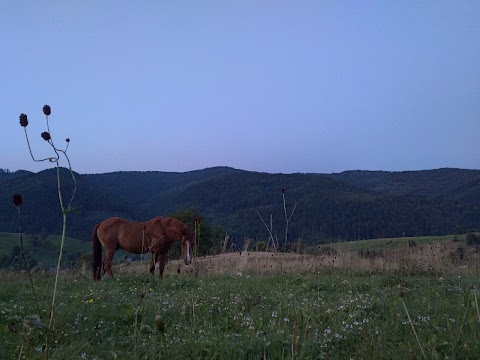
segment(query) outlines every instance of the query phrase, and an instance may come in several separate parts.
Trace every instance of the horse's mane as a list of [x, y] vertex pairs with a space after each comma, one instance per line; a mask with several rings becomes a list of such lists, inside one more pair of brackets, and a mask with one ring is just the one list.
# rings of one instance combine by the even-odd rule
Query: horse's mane
[[176, 232], [180, 234], [185, 235], [187, 230], [190, 229], [184, 223], [177, 219], [172, 217], [167, 217], [166, 219], [165, 217], [163, 222], [164, 226], [167, 231], [170, 230]]

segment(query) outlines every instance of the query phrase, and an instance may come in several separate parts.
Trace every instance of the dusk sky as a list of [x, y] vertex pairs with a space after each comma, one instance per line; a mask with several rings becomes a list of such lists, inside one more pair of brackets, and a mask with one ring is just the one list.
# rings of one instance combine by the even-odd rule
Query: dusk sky
[[328, 173], [354, 169], [399, 171], [450, 167], [480, 169], [480, 1], [277, 1], [246, 0], [238, 1], [20, 1], [1, 1], [0, 8], [0, 118], [1, 122], [0, 169], [38, 171], [51, 167], [49, 163], [35, 164], [30, 157], [18, 114], [27, 113], [29, 120], [28, 130], [34, 154], [41, 158], [52, 153], [39, 134], [46, 130], [42, 107], [46, 103], [52, 107], [51, 124], [52, 136], [59, 148], [70, 137], [69, 155], [74, 170], [80, 173], [100, 173], [116, 171], [187, 171], [219, 166], [274, 173]]

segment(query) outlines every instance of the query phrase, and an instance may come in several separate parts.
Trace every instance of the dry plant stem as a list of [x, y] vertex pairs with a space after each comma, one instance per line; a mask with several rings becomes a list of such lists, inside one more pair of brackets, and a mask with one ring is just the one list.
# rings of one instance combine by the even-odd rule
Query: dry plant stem
[[26, 137], [27, 143], [29, 150], [31, 156], [33, 161], [38, 162], [48, 161], [53, 162], [57, 161], [59, 159], [48, 157], [49, 158], [39, 159], [35, 159], [35, 158], [32, 152], [31, 147], [28, 136], [27, 131], [25, 126], [24, 128], [25, 135]]
[[[26, 126], [24, 126], [24, 131], [29, 151], [33, 161], [38, 162], [48, 161], [56, 164], [57, 170], [57, 175], [58, 195], [63, 217], [62, 235], [55, 279], [54, 289], [52, 299], [52, 305], [48, 328], [51, 329], [53, 324], [55, 304], [58, 282], [61, 261], [64, 247], [66, 230], [66, 216], [71, 210], [71, 206], [76, 192], [77, 184], [71, 165], [71, 163], [66, 152], [69, 145], [69, 140], [67, 140], [67, 144], [65, 150], [62, 150], [55, 147], [52, 139], [46, 141], [51, 145], [56, 157], [49, 157], [41, 159], [36, 159], [33, 154], [29, 140]], [[61, 189], [60, 170], [59, 163], [60, 157], [59, 153], [63, 153], [68, 163], [68, 168], [72, 177], [74, 188], [67, 208], [65, 208], [63, 201]], [[49, 355], [49, 351], [48, 332], [45, 339], [45, 359], [48, 359]], [[50, 134], [49, 118], [47, 114], [46, 116], [47, 128]], [[33, 283], [31, 279], [32, 285], [33, 287]]]
[[21, 226], [21, 216], [20, 209], [21, 208], [17, 207], [18, 217], [18, 229], [20, 236], [20, 245], [22, 257], [24, 262], [25, 268], [28, 274], [30, 282], [32, 289], [34, 300], [37, 306], [37, 309], [40, 316], [40, 311], [38, 302], [37, 301], [36, 291], [34, 285], [33, 280], [29, 266], [25, 256], [24, 248], [23, 243], [23, 232]]
[[287, 216], [287, 211], [286, 207], [285, 194], [286, 193], [282, 192], [283, 202], [285, 218], [286, 222], [285, 235], [285, 241], [284, 248], [286, 252], [287, 241], [288, 237], [288, 230], [289, 224], [297, 205], [297, 202], [295, 202], [294, 207], [290, 215], [291, 216]]
[[256, 211], [261, 220], [268, 232], [269, 236], [266, 248], [266, 251], [268, 251], [268, 247], [271, 240], [272, 241], [274, 248], [275, 246], [275, 242], [272, 233], [273, 228], [273, 224], [272, 215], [270, 217], [270, 228], [269, 228], [257, 209], [256, 210]]
[[282, 193], [283, 203], [284, 211], [286, 222], [285, 234], [285, 238], [284, 251], [286, 251], [286, 247], [288, 235], [288, 220], [286, 206], [285, 195], [286, 194]]
[[[68, 212], [72, 211], [71, 210], [71, 206], [76, 193], [77, 186], [76, 179], [73, 172], [69, 158], [66, 153], [66, 150], [58, 150], [63, 153], [68, 163], [68, 166], [72, 180], [74, 184], [74, 188], [67, 207], [66, 210]], [[62, 211], [66, 212], [65, 211], [65, 209], [63, 207], [63, 202], [62, 205]], [[59, 189], [60, 187], [60, 181], [59, 179], [58, 183]], [[67, 144], [67, 149], [68, 147], [68, 142]]]
[[[460, 340], [462, 334], [463, 328], [465, 324], [468, 312], [469, 307], [467, 306], [465, 306], [465, 311], [463, 319], [459, 330], [457, 339], [456, 340], [455, 344], [459, 344], [458, 343]], [[470, 294], [467, 300], [466, 304], [469, 304], [470, 302], [470, 300], [471, 294]]]
[[23, 343], [22, 346], [21, 346], [19, 354], [18, 359], [19, 360], [22, 358], [23, 350]]
[[[142, 231], [142, 245], [140, 257], [140, 262], [143, 267], [144, 263], [144, 254], [148, 252], [144, 250], [147, 249], [145, 241], [146, 241], [145, 230], [145, 225]], [[151, 255], [151, 265], [156, 266], [156, 263], [154, 254], [150, 251]], [[151, 251], [151, 246], [150, 249]]]
[[[57, 169], [58, 167], [59, 156], [58, 152], [63, 153], [68, 163], [68, 167], [71, 174], [74, 185], [74, 189], [67, 208], [69, 212], [71, 209], [71, 205], [73, 201], [76, 191], [76, 180], [72, 170], [71, 163], [66, 152], [68, 148], [69, 144], [68, 142], [65, 150], [58, 149], [53, 145], [53, 141], [51, 139], [49, 142], [55, 152], [58, 157], [49, 157], [42, 159], [36, 159], [33, 154], [29, 140], [27, 132], [26, 127], [24, 127], [25, 134], [29, 151], [33, 161], [38, 162], [48, 161], [57, 163]], [[61, 203], [62, 211], [65, 211], [62, 201]], [[48, 116], [47, 119], [47, 126], [49, 131], [48, 120]], [[59, 184], [60, 187], [60, 180], [58, 180]]]
[[[194, 232], [195, 240], [197, 243], [197, 223], [198, 222], [194, 221]], [[198, 247], [198, 243], [195, 244], [197, 245], [193, 250], [193, 254], [192, 254], [195, 259], [197, 257]]]
[[137, 308], [135, 312], [134, 332], [133, 338], [134, 344], [134, 350], [135, 358], [138, 358], [137, 353], [137, 334], [138, 320], [140, 307], [137, 307]]
[[266, 228], [269, 233], [270, 236], [271, 234], [271, 228], [270, 230], [260, 214], [257, 208], [256, 211], [262, 222]]
[[[71, 210], [71, 204], [73, 200], [76, 190], [76, 182], [71, 166], [69, 159], [66, 153], [63, 150], [62, 152], [65, 156], [67, 160], [69, 165], [69, 169], [74, 182], [74, 188], [67, 210], [64, 206], [61, 188], [60, 169], [57, 158], [56, 162], [57, 172], [57, 183], [59, 202], [61, 207], [63, 219], [62, 233], [59, 256], [58, 259], [52, 301], [51, 310], [49, 322], [49, 328], [51, 328], [53, 324], [54, 312], [56, 296], [59, 275], [64, 246], [65, 241], [67, 213]], [[54, 150], [58, 157], [59, 156], [56, 148], [54, 146], [52, 141], [50, 144]]]
[[248, 248], [250, 244], [251, 240], [251, 239], [247, 237], [248, 238], [245, 238], [244, 242], [244, 246], [243, 251], [246, 251], [244, 252], [248, 251]]
[[66, 229], [66, 215], [64, 212], [63, 217], [63, 222], [62, 235], [60, 249], [57, 265], [57, 267], [54, 285], [54, 289], [52, 299], [51, 310], [49, 322], [49, 328], [52, 328], [54, 315], [54, 312], [56, 296], [58, 282], [60, 267], [63, 252], [65, 235]]
[[197, 235], [197, 230], [195, 230], [196, 242], [196, 256], [197, 258], [199, 254], [200, 244], [200, 222], [198, 225], [198, 238]]
[[225, 236], [222, 247], [221, 252], [221, 254], [223, 254], [227, 252], [228, 239], [228, 235], [225, 235]]
[[263, 333], [263, 338], [264, 342], [263, 343], [264, 345], [263, 350], [264, 348], [263, 355], [263, 359], [266, 360], [268, 359], [267, 354], [268, 347], [267, 340], [267, 334], [264, 330], [262, 333]]
[[[65, 150], [57, 149], [54, 144], [52, 138], [48, 142], [57, 156], [55, 157], [49, 157], [42, 159], [35, 159], [32, 151], [27, 132], [26, 127], [24, 129], [30, 154], [33, 160], [37, 162], [48, 161], [56, 163], [57, 173], [57, 185], [59, 201], [61, 207], [63, 219], [62, 233], [59, 256], [58, 259], [55, 279], [50, 316], [49, 321], [49, 328], [51, 328], [53, 324], [54, 312], [60, 267], [64, 248], [66, 229], [66, 219], [67, 213], [71, 211], [71, 207], [76, 191], [76, 180], [71, 167], [71, 163], [67, 154], [66, 155], [66, 150], [68, 147], [68, 142]], [[74, 189], [67, 208], [65, 208], [62, 196], [59, 161], [60, 157], [59, 152], [63, 153], [68, 163], [68, 167], [74, 183]], [[46, 116], [47, 128], [50, 134], [49, 120], [48, 116]], [[48, 358], [48, 343], [47, 345], [46, 357]]]
[[405, 303], [403, 299], [401, 299], [402, 303], [408, 318], [410, 324], [417, 342], [420, 348], [424, 359], [427, 359], [426, 355], [420, 342], [418, 336], [416, 332], [412, 321]]
[[49, 322], [49, 328], [51, 328], [53, 323], [54, 311], [56, 296], [58, 282], [60, 266], [63, 253], [64, 243], [66, 228], [66, 212], [64, 208], [61, 190], [60, 169], [58, 165], [58, 160], [57, 162], [57, 177], [58, 193], [59, 201], [61, 206], [63, 218], [62, 235], [61, 239], [60, 250], [57, 264], [56, 275], [54, 284], [54, 288], [52, 300], [51, 310]]
[[192, 293], [192, 298], [191, 302], [192, 306], [192, 322], [193, 326], [194, 326], [196, 322], [195, 315], [195, 303], [194, 298]]
[[270, 218], [270, 237], [269, 241], [271, 240], [274, 247], [274, 249], [276, 252], [279, 247], [279, 244], [278, 239], [276, 234], [274, 239], [273, 234], [273, 216], [271, 213]]
[[[51, 328], [53, 323], [55, 301], [61, 262], [64, 246], [66, 231], [66, 224], [67, 214], [71, 209], [71, 205], [73, 201], [74, 196], [76, 192], [76, 182], [75, 177], [71, 168], [71, 164], [67, 154], [63, 152], [68, 162], [69, 166], [69, 170], [71, 175], [74, 182], [74, 189], [67, 209], [64, 207], [61, 189], [60, 170], [57, 158], [56, 164], [57, 168], [57, 180], [59, 201], [61, 206], [62, 214], [63, 218], [62, 235], [61, 239], [60, 250], [58, 260], [55, 280], [54, 291], [52, 299], [52, 308], [49, 323], [49, 328]], [[53, 143], [51, 143], [52, 147], [56, 150], [53, 146]]]
[[474, 294], [475, 303], [477, 314], [477, 316], [480, 324], [480, 312], [478, 303], [477, 294], [476, 295], [477, 291], [477, 287], [475, 286], [473, 286], [472, 290]]
[[[65, 214], [71, 211], [71, 205], [73, 201], [76, 191], [76, 180], [71, 167], [71, 163], [68, 156], [64, 150], [60, 150], [55, 147], [52, 140], [50, 140], [49, 143], [52, 147], [57, 156], [55, 160], [56, 165], [57, 169], [57, 180], [58, 192], [59, 200], [62, 212]], [[67, 207], [65, 208], [63, 201], [61, 189], [60, 173], [59, 160], [60, 157], [58, 153], [59, 152], [63, 153], [67, 161], [69, 170], [74, 184], [74, 188]], [[68, 142], [67, 145], [68, 148]]]

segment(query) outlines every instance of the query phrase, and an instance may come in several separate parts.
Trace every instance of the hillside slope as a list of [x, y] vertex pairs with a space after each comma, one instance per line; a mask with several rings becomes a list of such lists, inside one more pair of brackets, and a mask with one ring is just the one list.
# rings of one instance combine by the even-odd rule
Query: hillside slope
[[[292, 240], [300, 237], [309, 243], [334, 239], [353, 240], [372, 238], [450, 234], [480, 228], [480, 170], [444, 169], [392, 173], [379, 171], [350, 171], [337, 174], [275, 174], [252, 172], [223, 167], [181, 173], [155, 172], [119, 172], [104, 174], [77, 174], [77, 193], [74, 203], [75, 212], [69, 217], [69, 236], [87, 240], [94, 224], [110, 216], [122, 216], [133, 219], [146, 219], [158, 215], [167, 215], [189, 207], [197, 208], [212, 225], [220, 225], [237, 242], [242, 243], [245, 237], [266, 238], [268, 233], [258, 214], [268, 223], [272, 217], [274, 235], [283, 243], [285, 236], [285, 213], [281, 189], [285, 189], [286, 210], [289, 217], [296, 203], [287, 236]], [[16, 231], [17, 215], [11, 204], [12, 193], [19, 193], [23, 195], [22, 218], [25, 232], [36, 233], [45, 230], [49, 233], [58, 234], [61, 224], [56, 183], [56, 169], [51, 169], [36, 173], [25, 172], [3, 173], [0, 177], [0, 231]], [[73, 188], [69, 173], [63, 168], [62, 177], [66, 199]]]

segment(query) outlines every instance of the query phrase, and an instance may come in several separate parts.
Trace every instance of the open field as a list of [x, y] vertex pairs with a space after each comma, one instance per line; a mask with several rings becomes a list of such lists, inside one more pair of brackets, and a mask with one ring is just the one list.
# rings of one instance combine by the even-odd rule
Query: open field
[[[407, 359], [426, 358], [475, 359], [480, 351], [479, 256], [477, 248], [466, 246], [464, 240], [447, 240], [381, 250], [368, 257], [355, 251], [337, 250], [314, 255], [244, 252], [197, 258], [189, 267], [174, 259], [167, 264], [165, 279], [149, 275], [147, 261], [116, 265], [113, 278], [93, 283], [89, 268], [64, 273], [60, 280], [53, 331], [45, 331], [54, 276], [48, 273], [33, 273], [39, 301], [32, 300], [32, 292], [25, 273], [2, 272], [1, 276], [0, 299], [0, 358], [17, 359], [21, 355], [28, 359], [45, 358], [43, 346], [48, 332], [49, 359], [288, 359]], [[457, 248], [464, 248], [461, 259]]]
[[[31, 235], [23, 234], [24, 248], [26, 254], [31, 256], [44, 266], [55, 266], [57, 263], [61, 239], [61, 235], [48, 235], [42, 242], [41, 244], [34, 249], [32, 237]], [[64, 256], [64, 263], [68, 260], [71, 262], [78, 261], [82, 254], [90, 253], [91, 249], [91, 243], [68, 237], [65, 239]], [[16, 246], [20, 246], [20, 235], [17, 233], [0, 233], [0, 257], [10, 255], [12, 250]]]
[[[476, 246], [467, 246], [464, 236], [431, 237], [415, 238], [415, 246], [409, 247], [408, 243], [412, 238], [385, 239], [364, 241], [357, 247], [358, 242], [331, 244], [320, 246], [317, 253], [309, 254], [277, 253], [245, 251], [197, 258], [191, 266], [185, 266], [181, 260], [173, 260], [167, 263], [165, 270], [166, 274], [186, 273], [196, 275], [200, 274], [219, 275], [227, 273], [232, 274], [291, 274], [306, 273], [314, 271], [354, 271], [367, 274], [390, 272], [389, 273], [409, 275], [432, 275], [436, 276], [453, 275], [461, 276], [465, 275], [480, 276], [480, 248]], [[114, 271], [130, 273], [148, 273], [149, 261], [137, 261], [131, 263], [119, 264]]]
[[408, 247], [408, 242], [413, 241], [418, 245], [442, 242], [446, 241], [459, 242], [464, 242], [467, 234], [463, 234], [459, 235], [429, 236], [406, 237], [362, 240], [345, 242], [339, 242], [317, 246], [319, 248], [333, 246], [338, 250], [356, 251], [362, 249], [378, 250], [379, 249], [395, 249]]
[[[49, 235], [36, 247], [34, 247], [33, 240], [33, 236], [29, 234], [23, 234], [24, 248], [26, 255], [35, 258], [42, 267], [52, 267], [57, 265], [59, 248], [60, 248], [61, 239], [61, 235]], [[62, 266], [70, 267], [77, 262], [83, 257], [91, 258], [92, 246], [90, 241], [84, 241], [74, 238], [66, 237], [65, 242]], [[0, 258], [10, 255], [14, 246], [20, 246], [20, 235], [17, 233], [10, 233], [0, 232]], [[127, 253], [120, 250], [115, 254], [114, 261], [120, 261]]]
[[[431, 236], [362, 240], [358, 241], [333, 243], [316, 246], [311, 246], [306, 249], [305, 253], [323, 254], [332, 249], [344, 257], [347, 255], [357, 254], [359, 250], [379, 250], [385, 253], [392, 253], [398, 250], [402, 253], [404, 249], [408, 249], [408, 243], [412, 241], [421, 247], [431, 245], [445, 245], [442, 248], [454, 251], [459, 247], [466, 247], [465, 242], [466, 234], [461, 235]], [[46, 239], [41, 241], [41, 244], [34, 249], [33, 246], [33, 236], [28, 234], [24, 234], [24, 245], [26, 254], [31, 256], [37, 260], [40, 265], [47, 266], [55, 266], [57, 263], [58, 251], [61, 237], [57, 235], [49, 235]], [[65, 247], [64, 260], [69, 259], [69, 263], [80, 260], [80, 258], [85, 257], [89, 258], [91, 255], [91, 242], [67, 237], [65, 243]], [[4, 233], [0, 232], [0, 257], [9, 255], [14, 247], [19, 245], [19, 234], [15, 233]], [[139, 260], [140, 257], [118, 250], [113, 260], [118, 263], [125, 255]], [[252, 261], [248, 261], [250, 269]], [[278, 270], [277, 266], [272, 270]], [[246, 264], [243, 259], [242, 263]], [[266, 266], [270, 266], [268, 262]]]
[[[94, 283], [87, 279], [73, 275], [64, 275], [61, 281], [53, 332], [49, 332], [50, 359], [264, 359], [349, 359], [408, 359], [428, 358], [474, 359], [480, 351], [480, 316], [477, 310], [479, 278], [451, 276], [440, 278], [425, 276], [412, 277], [388, 274], [367, 276], [353, 272], [328, 271], [322, 274], [316, 273], [280, 275], [212, 275], [201, 277], [185, 275], [170, 275], [161, 281], [146, 274], [118, 274], [114, 279]], [[31, 317], [37, 311], [27, 284], [16, 275], [2, 274], [2, 286], [0, 290], [0, 358], [5, 359], [18, 359], [20, 352], [30, 359], [44, 358], [43, 348], [48, 297], [53, 278], [45, 275], [37, 279], [42, 322]]]

